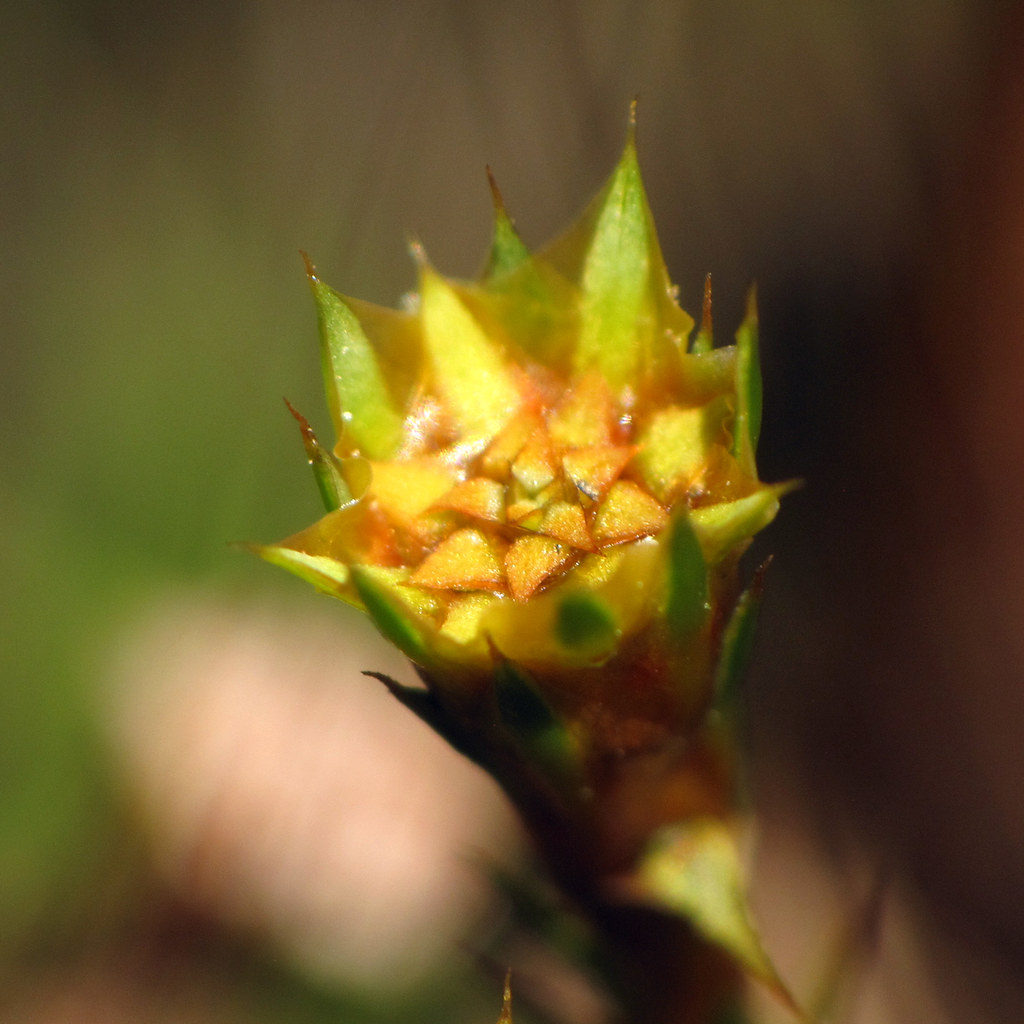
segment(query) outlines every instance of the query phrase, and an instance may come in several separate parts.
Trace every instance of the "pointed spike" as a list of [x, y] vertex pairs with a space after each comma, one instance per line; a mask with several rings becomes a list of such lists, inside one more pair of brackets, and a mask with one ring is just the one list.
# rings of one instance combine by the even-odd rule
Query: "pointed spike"
[[394, 407], [373, 347], [359, 321], [338, 293], [322, 282], [308, 256], [302, 253], [317, 308], [321, 339], [321, 358], [328, 404], [338, 437], [350, 435], [356, 448], [372, 458], [381, 459], [390, 457], [397, 451], [402, 439], [402, 418]]
[[500, 192], [492, 171], [489, 165], [486, 169], [494, 207], [494, 223], [491, 247], [486, 266], [482, 276], [485, 281], [504, 275], [524, 264], [529, 258], [529, 251], [518, 234], [512, 221], [507, 212]]
[[415, 714], [454, 749], [481, 767], [486, 766], [486, 750], [482, 748], [479, 737], [456, 716], [450, 715], [437, 695], [437, 686], [430, 675], [414, 663], [413, 667], [426, 686], [426, 690], [405, 686], [383, 673], [364, 670], [363, 675], [379, 680], [394, 698]]
[[579, 492], [595, 502], [602, 499], [618, 479], [625, 467], [640, 450], [637, 446], [592, 445], [566, 452], [562, 459], [563, 469]]
[[484, 167], [492, 197], [492, 200], [495, 211], [500, 211], [504, 212], [504, 202], [494, 174], [489, 164]]
[[498, 1024], [513, 1024], [512, 1009], [511, 980], [512, 972], [510, 967], [506, 973], [504, 985], [502, 1010], [498, 1020]]
[[333, 454], [321, 446], [307, 419], [285, 399], [285, 404], [299, 425], [306, 453], [327, 512], [333, 511], [352, 500], [352, 495], [344, 478], [340, 464]]
[[381, 672], [372, 670], [363, 670], [363, 675], [377, 680], [383, 684], [391, 696], [413, 712], [422, 720], [437, 731], [443, 734], [446, 716], [442, 705], [434, 690], [408, 686]]
[[696, 354], [703, 354], [710, 351], [713, 347], [712, 308], [712, 297], [711, 274], [705, 274], [701, 324], [691, 346], [691, 353]]

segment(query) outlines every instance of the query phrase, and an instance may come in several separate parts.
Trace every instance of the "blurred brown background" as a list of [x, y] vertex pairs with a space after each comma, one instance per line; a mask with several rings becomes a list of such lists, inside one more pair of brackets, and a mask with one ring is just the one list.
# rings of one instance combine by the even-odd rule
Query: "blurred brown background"
[[340, 290], [391, 305], [414, 281], [405, 241], [415, 234], [444, 273], [472, 275], [488, 242], [490, 205], [482, 168], [492, 166], [525, 240], [536, 245], [563, 227], [596, 189], [619, 153], [630, 98], [640, 95], [640, 154], [669, 269], [691, 311], [711, 270], [720, 337], [732, 333], [749, 280], [759, 282], [766, 386], [762, 476], [807, 480], [757, 547], [775, 554], [752, 700], [751, 746], [766, 818], [758, 904], [785, 967], [805, 977], [822, 915], [810, 893], [821, 891], [846, 911], [883, 876], [883, 911], [850, 1018], [865, 1022], [1023, 1019], [1024, 895], [1022, 564], [1024, 320], [1024, 38], [1016, 5], [964, 0], [644, 2], [147, 3], [7, 1], [0, 10], [0, 536], [0, 1017], [13, 1022], [490, 1020], [497, 986], [474, 973], [464, 943], [489, 928], [488, 897], [465, 855], [514, 859], [519, 840], [496, 794], [383, 704], [357, 675], [361, 668], [403, 669], [355, 619], [226, 546], [231, 539], [277, 539], [310, 521], [318, 505], [282, 394], [324, 431], [314, 320], [298, 249]]

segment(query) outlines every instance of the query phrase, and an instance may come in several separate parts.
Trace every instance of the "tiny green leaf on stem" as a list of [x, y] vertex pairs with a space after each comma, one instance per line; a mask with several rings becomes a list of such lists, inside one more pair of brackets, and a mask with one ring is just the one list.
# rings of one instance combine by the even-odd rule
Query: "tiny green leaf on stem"
[[520, 668], [511, 662], [499, 657], [494, 671], [494, 691], [498, 714], [502, 724], [533, 762], [541, 766], [556, 783], [571, 784], [578, 778], [579, 765], [574, 744], [566, 726], [543, 697], [535, 682]]
[[755, 459], [762, 418], [762, 381], [758, 348], [759, 328], [755, 287], [751, 287], [747, 299], [746, 315], [736, 334], [736, 408], [733, 432], [734, 436], [732, 452], [739, 462], [743, 472], [756, 479], [756, 464]]
[[715, 676], [716, 703], [720, 709], [733, 705], [741, 681], [749, 664], [753, 650], [757, 622], [762, 600], [765, 576], [770, 562], [770, 558], [759, 567], [750, 586], [739, 597], [724, 631]]
[[411, 618], [410, 612], [396, 596], [364, 567], [352, 566], [351, 577], [357, 593], [367, 612], [383, 636], [413, 661], [420, 665], [429, 664], [430, 660], [421, 635]]
[[673, 515], [667, 539], [667, 593], [665, 617], [674, 638], [685, 641], [706, 621], [709, 607], [707, 568], [699, 539], [690, 520], [687, 510], [683, 508]]
[[285, 404], [299, 425], [308, 460], [311, 467], [326, 510], [333, 511], [352, 500], [353, 496], [345, 480], [341, 465], [334, 455], [321, 446], [308, 421], [286, 399]]
[[777, 485], [763, 488], [743, 498], [694, 509], [691, 514], [693, 525], [699, 538], [706, 562], [712, 566], [731, 551], [736, 549], [774, 519], [779, 507], [779, 498], [793, 485]]
[[578, 654], [598, 660], [602, 660], [614, 652], [620, 633], [612, 611], [597, 595], [583, 591], [568, 594], [559, 604], [555, 624], [555, 635], [562, 646]]
[[640, 890], [660, 905], [684, 917], [699, 932], [733, 956], [743, 968], [767, 986], [782, 1003], [802, 1020], [807, 1019], [796, 1003], [765, 950], [751, 917], [739, 855], [731, 828], [726, 822], [714, 819], [697, 819], [667, 829], [656, 839], [641, 865], [639, 879]]

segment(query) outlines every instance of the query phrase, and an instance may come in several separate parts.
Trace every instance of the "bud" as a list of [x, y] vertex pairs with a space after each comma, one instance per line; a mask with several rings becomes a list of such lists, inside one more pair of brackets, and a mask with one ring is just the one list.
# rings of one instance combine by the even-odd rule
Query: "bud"
[[415, 247], [420, 285], [413, 311], [390, 311], [338, 295], [307, 265], [319, 317], [327, 398], [339, 440], [332, 452], [322, 447], [300, 416], [303, 438], [329, 513], [314, 526], [260, 553], [370, 614], [381, 631], [440, 686], [470, 694], [492, 686], [499, 665], [512, 664], [527, 677], [589, 755], [650, 749], [691, 728], [709, 705], [724, 631], [737, 597], [737, 560], [753, 534], [774, 518], [781, 489], [759, 482], [754, 461], [761, 407], [754, 295], [733, 346], [712, 348], [709, 284], [700, 330], [675, 302], [643, 188], [632, 131], [621, 160], [601, 193], [564, 237], [531, 255], [517, 236], [495, 188], [495, 236], [484, 274], [476, 282], [446, 280]]

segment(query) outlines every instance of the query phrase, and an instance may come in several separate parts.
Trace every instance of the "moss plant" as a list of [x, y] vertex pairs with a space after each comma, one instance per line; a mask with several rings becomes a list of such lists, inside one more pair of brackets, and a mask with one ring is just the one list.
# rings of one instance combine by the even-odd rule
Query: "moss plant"
[[791, 1003], [750, 923], [735, 841], [737, 770], [731, 727], [734, 684], [743, 669], [760, 595], [761, 573], [743, 590], [738, 562], [754, 534], [774, 519], [784, 488], [759, 481], [755, 460], [761, 414], [757, 313], [753, 293], [733, 344], [714, 347], [709, 283], [699, 326], [679, 307], [666, 270], [642, 182], [632, 122], [623, 154], [602, 191], [561, 238], [533, 253], [520, 240], [495, 187], [494, 239], [481, 276], [471, 281], [447, 279], [414, 247], [420, 282], [414, 307], [396, 312], [340, 295], [306, 262], [319, 319], [324, 380], [337, 440], [328, 448], [295, 412], [327, 513], [314, 525], [258, 553], [362, 611], [409, 657], [425, 686], [415, 688], [378, 676], [397, 698], [499, 781], [521, 813], [549, 874], [592, 931], [606, 978], [630, 1020], [711, 1022], [735, 1010], [744, 975], [753, 975]]

